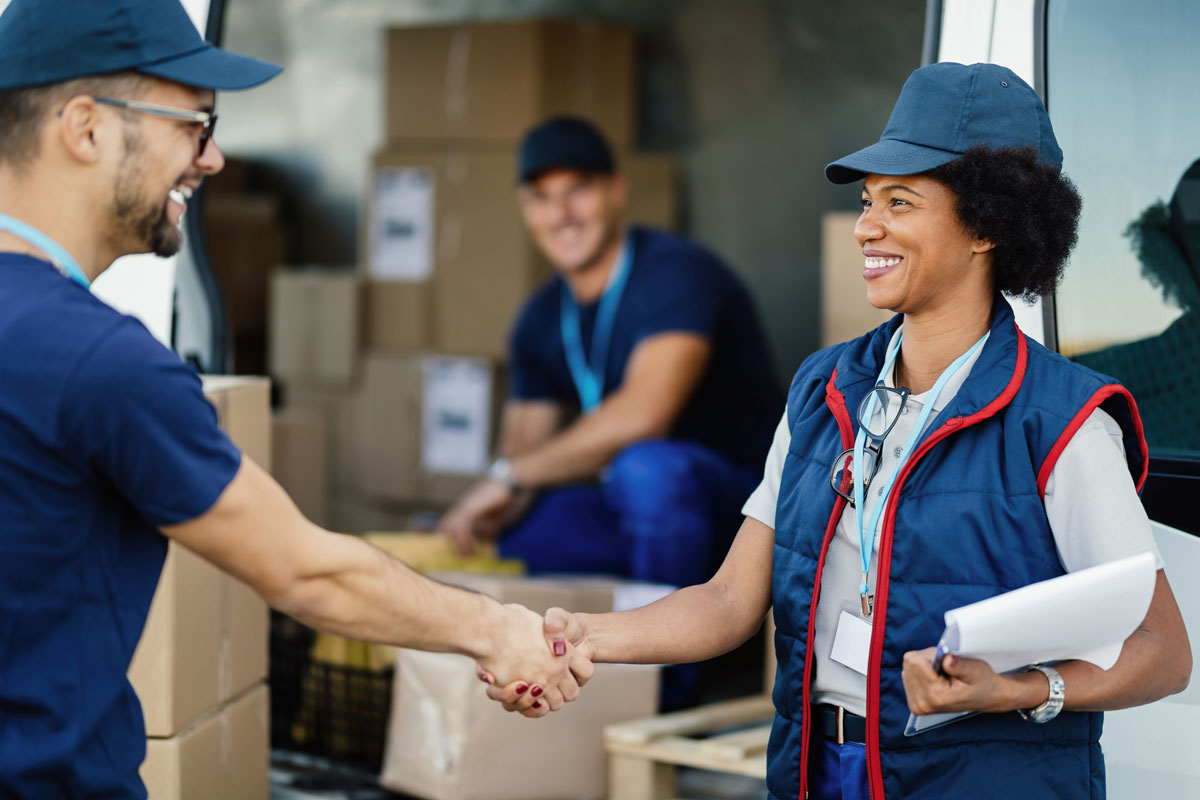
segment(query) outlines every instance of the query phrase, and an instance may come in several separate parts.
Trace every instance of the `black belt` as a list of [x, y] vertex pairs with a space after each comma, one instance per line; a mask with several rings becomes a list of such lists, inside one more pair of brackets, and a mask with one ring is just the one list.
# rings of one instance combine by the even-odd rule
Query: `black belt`
[[840, 707], [826, 704], [813, 705], [813, 729], [816, 734], [839, 744], [847, 742], [865, 743], [866, 721], [864, 717], [852, 713]]

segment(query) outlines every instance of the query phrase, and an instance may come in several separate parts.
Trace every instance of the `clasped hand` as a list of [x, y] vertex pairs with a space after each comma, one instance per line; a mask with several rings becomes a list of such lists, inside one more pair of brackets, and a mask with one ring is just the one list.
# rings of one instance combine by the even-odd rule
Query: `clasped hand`
[[[476, 669], [480, 680], [488, 684], [487, 695], [505, 708], [531, 718], [541, 717], [576, 699], [580, 688], [593, 676], [592, 651], [586, 640], [585, 626], [577, 616], [558, 608], [549, 609], [544, 619], [520, 606], [505, 606], [518, 609], [526, 613], [520, 625], [520, 636], [511, 640], [512, 662], [501, 665], [480, 661]], [[534, 643], [529, 645], [530, 617], [536, 626]]]

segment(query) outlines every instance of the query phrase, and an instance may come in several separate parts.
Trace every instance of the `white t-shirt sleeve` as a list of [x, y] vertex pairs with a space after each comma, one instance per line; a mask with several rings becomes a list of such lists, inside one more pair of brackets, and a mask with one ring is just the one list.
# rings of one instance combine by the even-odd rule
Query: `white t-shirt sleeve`
[[765, 463], [763, 480], [750, 496], [744, 505], [742, 511], [743, 515], [753, 518], [773, 529], [775, 525], [775, 516], [782, 474], [790, 446], [791, 434], [786, 409], [778, 425]]
[[1150, 522], [1138, 496], [1127, 465], [1121, 429], [1114, 418], [1097, 408], [1085, 421], [1066, 446], [1051, 472], [1045, 488], [1044, 505], [1062, 564], [1069, 573], [1145, 552], [1154, 552], [1158, 569], [1163, 569], [1164, 563], [1155, 543]]

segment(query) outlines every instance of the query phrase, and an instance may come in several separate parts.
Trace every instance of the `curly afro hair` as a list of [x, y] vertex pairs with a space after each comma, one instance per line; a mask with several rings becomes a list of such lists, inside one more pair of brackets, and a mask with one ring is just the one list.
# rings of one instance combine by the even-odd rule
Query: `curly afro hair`
[[1081, 199], [1072, 182], [1055, 167], [1040, 161], [1034, 147], [996, 148], [979, 145], [970, 148], [960, 157], [924, 174], [953, 190], [957, 198], [956, 214], [969, 232], [994, 244], [993, 269], [997, 289], [1030, 302], [1038, 296], [1053, 293], [1061, 277], [1066, 260], [1076, 242]]

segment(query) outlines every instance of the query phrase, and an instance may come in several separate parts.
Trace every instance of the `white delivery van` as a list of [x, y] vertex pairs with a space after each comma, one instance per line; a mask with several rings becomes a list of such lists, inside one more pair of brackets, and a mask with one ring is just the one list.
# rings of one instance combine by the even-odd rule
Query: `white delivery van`
[[[1065, 157], [1064, 170], [1085, 198], [1079, 238], [1059, 291], [1029, 309], [1016, 304], [1020, 326], [1053, 349], [1121, 380], [1131, 389], [1142, 413], [1152, 464], [1143, 498], [1194, 645], [1200, 641], [1200, 124], [1200, 1], [1177, 0], [929, 0], [924, 61], [995, 62], [1011, 68], [1034, 86], [1044, 99]], [[1200, 662], [1187, 691], [1148, 706], [1106, 714], [1104, 737], [1110, 799], [1200, 798]]]

